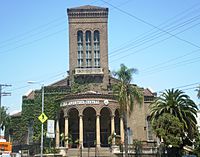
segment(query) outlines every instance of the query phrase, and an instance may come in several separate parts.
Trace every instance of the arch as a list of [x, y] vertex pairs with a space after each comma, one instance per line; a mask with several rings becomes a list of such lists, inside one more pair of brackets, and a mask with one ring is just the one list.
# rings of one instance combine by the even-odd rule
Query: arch
[[100, 42], [100, 34], [99, 30], [95, 30], [94, 33], [94, 42]]
[[78, 56], [77, 65], [78, 67], [82, 67], [83, 65], [83, 33], [80, 29], [78, 32], [77, 30], [77, 50], [78, 48], [77, 55]]
[[84, 147], [93, 147], [95, 146], [96, 136], [96, 112], [94, 108], [92, 107], [86, 107], [83, 111], [83, 133], [84, 137], [83, 142]]
[[82, 43], [83, 41], [83, 32], [80, 30], [78, 30], [77, 33], [77, 41], [78, 43]]
[[149, 114], [146, 118], [146, 127], [147, 139], [148, 141], [152, 141], [153, 139], [153, 132], [151, 122]]
[[120, 135], [120, 116], [119, 109], [116, 109], [115, 112], [115, 131], [116, 135]]
[[92, 55], [91, 40], [91, 31], [87, 30], [85, 33], [85, 40], [86, 54], [86, 66], [87, 68], [91, 68], [92, 66]]
[[91, 41], [91, 32], [92, 31], [88, 30], [85, 32], [85, 39], [86, 43], [90, 43]]
[[[64, 112], [63, 110], [60, 110], [59, 117], [59, 128], [60, 134], [64, 134], [65, 125]], [[60, 140], [60, 144], [58, 145], [63, 146], [64, 146], [64, 140]]]
[[101, 139], [100, 137], [101, 145], [102, 147], [106, 147], [109, 146], [108, 139], [108, 138], [111, 134], [111, 119], [112, 113], [110, 109], [111, 108], [105, 107], [103, 107], [100, 112], [100, 133], [101, 137], [100, 135]]
[[105, 105], [101, 107], [100, 110], [100, 114], [103, 109], [108, 109], [108, 110], [110, 114], [111, 117], [114, 113], [113, 114], [112, 110], [109, 106], [105, 106]]
[[93, 35], [94, 35], [93, 39], [94, 47], [94, 66], [97, 68], [101, 67], [100, 66], [100, 34], [98, 30], [95, 30]]
[[[68, 129], [68, 136], [71, 136], [72, 138], [73, 143], [78, 139], [79, 139], [79, 113], [77, 109], [75, 108], [70, 108], [68, 111], [68, 120], [69, 124]], [[75, 146], [77, 145], [73, 144], [72, 147], [77, 147]]]
[[71, 111], [72, 110], [77, 110], [79, 113], [79, 111], [78, 107], [74, 106], [73, 106], [69, 108], [68, 108], [66, 112], [67, 112], [67, 116], [69, 116], [69, 114]]

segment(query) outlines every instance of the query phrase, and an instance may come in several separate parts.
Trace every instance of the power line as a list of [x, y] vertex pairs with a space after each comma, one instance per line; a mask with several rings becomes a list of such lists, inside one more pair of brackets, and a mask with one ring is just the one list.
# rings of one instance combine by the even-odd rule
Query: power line
[[[119, 52], [114, 54], [114, 55], [111, 54], [112, 57], [117, 55], [121, 53], [122, 52], [127, 52], [125, 51], [130, 50], [145, 44], [149, 42], [151, 42], [156, 39], [158, 39], [158, 38], [163, 36], [164, 35], [166, 34], [161, 34], [161, 32], [158, 33], [152, 36], [149, 35], [149, 37], [147, 34], [146, 38], [145, 38], [141, 40], [137, 40], [135, 41], [130, 45], [138, 43], [140, 44], [136, 45], [135, 45], [131, 47], [123, 47], [119, 49], [114, 51], [115, 52], [119, 51]], [[173, 28], [175, 29], [171, 30], [172, 31], [173, 31], [182, 27], [186, 25], [187, 24], [189, 24], [194, 21], [190, 21], [191, 19], [187, 21], [183, 23], [184, 24], [180, 26], [179, 24], [177, 28], [177, 26], [175, 27], [176, 28], [172, 27], [167, 30], [169, 30]], [[186, 30], [179, 32], [181, 33], [189, 29], [190, 29], [199, 24], [198, 22], [196, 25], [195, 23], [192, 27], [190, 26], [191, 27], [184, 29]], [[199, 20], [200, 15], [196, 16], [198, 17]], [[158, 35], [160, 36], [157, 36]], [[171, 36], [170, 37], [171, 39]]]
[[[182, 11], [177, 14], [171, 18], [162, 23], [158, 25], [158, 27], [162, 26], [164, 27], [161, 27], [162, 29], [167, 26], [170, 26], [178, 21], [182, 20], [183, 18], [184, 20], [188, 17], [187, 16], [191, 14], [190, 10], [192, 10], [192, 12], [193, 12], [197, 11], [199, 14], [199, 8], [196, 11], [195, 8], [198, 7], [199, 7], [199, 2], [198, 3], [191, 6], [185, 10]], [[152, 34], [156, 32], [154, 31], [155, 32], [151, 32], [156, 29], [154, 28], [151, 29], [151, 30], [144, 33], [136, 37], [136, 39], [138, 38], [142, 38], [143, 35], [145, 38], [148, 34]], [[126, 42], [125, 43], [121, 45], [120, 47], [124, 45], [127, 46], [127, 44], [126, 43], [132, 43], [132, 40], [128, 41], [130, 42]], [[181, 17], [179, 19], [176, 18], [180, 16], [181, 14]], [[171, 21], [171, 22], [169, 24], [169, 21]], [[176, 21], [173, 21], [171, 20], [174, 20]], [[155, 31], [158, 32], [158, 30]], [[113, 51], [117, 50], [116, 49], [114, 50]], [[168, 22], [168, 25], [165, 24], [167, 24]], [[177, 20], [175, 20], [175, 19], [177, 19]], [[120, 48], [116, 48], [118, 49]]]
[[144, 69], [145, 70], [142, 69], [141, 71], [148, 71], [149, 69], [153, 69], [162, 65], [167, 64], [169, 63], [177, 60], [185, 57], [195, 53], [199, 51], [200, 51], [200, 49], [199, 49], [192, 51], [183, 55], [170, 59], [155, 65], [149, 67]]
[[[184, 91], [185, 90], [194, 89], [198, 87], [193, 85], [199, 85], [200, 83], [200, 82], [194, 82], [196, 83], [192, 83], [180, 86], [174, 87], [172, 88], [177, 89], [181, 89], [182, 87]], [[160, 90], [155, 93], [162, 93], [167, 89], [162, 89], [164, 90]], [[195, 87], [190, 87], [188, 86], [193, 86]], [[188, 87], [190, 88], [184, 88], [187, 87]]]
[[31, 38], [38, 35], [42, 34], [48, 31], [49, 29], [54, 28], [59, 26], [63, 26], [59, 24], [62, 24], [60, 23], [64, 24], [63, 21], [62, 22], [52, 26], [50, 26], [40, 31], [35, 33], [30, 33], [32, 32], [28, 33], [31, 35], [26, 35], [23, 37], [22, 35], [22, 38], [17, 40], [14, 39], [9, 42], [4, 43], [6, 44], [1, 45], [1, 43], [0, 42], [1, 47], [0, 45], [0, 48], [6, 47], [8, 45], [15, 44], [25, 40], [31, 37]]
[[[8, 44], [7, 41], [8, 42], [16, 43], [16, 41], [13, 41], [14, 40], [15, 40], [23, 36], [25, 36], [29, 35], [28, 37], [24, 37], [23, 39], [19, 40], [18, 39], [17, 42], [18, 42], [24, 40], [29, 37], [30, 37], [29, 33], [30, 35], [31, 33], [42, 29], [47, 30], [51, 28], [52, 27], [58, 26], [61, 23], [66, 24], [64, 23], [65, 21], [63, 21], [55, 25], [51, 26], [50, 25], [58, 22], [59, 21], [63, 20], [64, 19], [66, 20], [66, 16], [62, 16], [57, 18], [56, 18], [46, 23], [40, 25], [34, 28], [27, 31], [14, 36], [5, 40], [1, 41], [0, 40], [0, 45], [4, 44], [3, 45], [4, 46], [0, 46], [0, 48], [5, 46], [5, 45], [9, 45]], [[33, 33], [35, 34], [31, 35], [31, 37], [36, 35], [39, 34], [43, 33], [45, 31], [41, 31], [38, 33]], [[96, 1], [90, 2], [92, 3], [90, 4], [95, 3], [99, 0], [94, 0]], [[46, 27], [48, 28], [45, 28]], [[7, 44], [5, 44], [6, 43], [7, 43]]]
[[[62, 75], [66, 73], [67, 72], [61, 72], [63, 73], [59, 73], [51, 76], [43, 80], [36, 81], [39, 83], [42, 83], [56, 77]], [[9, 91], [13, 91], [11, 92], [18, 90], [29, 87], [31, 85], [25, 85], [23, 86], [18, 87], [8, 90]], [[26, 80], [27, 81], [22, 81], [24, 82], [28, 81]]]
[[200, 57], [196, 58], [198, 59], [188, 60], [178, 63], [174, 64], [164, 67], [160, 70], [150, 71], [152, 72], [146, 73], [145, 74], [140, 77], [142, 77], [154, 74], [155, 73], [161, 72], [166, 70], [173, 69], [177, 68], [181, 66], [185, 66], [189, 64], [195, 63], [200, 61]]
[[[145, 71], [146, 70], [142, 71], [147, 75], [148, 73], [150, 74], [166, 70], [174, 68], [177, 68], [179, 66], [190, 64], [197, 62], [200, 60], [200, 57], [197, 57], [193, 58], [185, 60], [172, 64], [161, 66], [156, 67], [151, 70], [147, 70]], [[166, 63], [165, 61], [164, 63]]]
[[[110, 62], [113, 62], [117, 60], [121, 59], [133, 54], [138, 53], [141, 51], [142, 51], [151, 47], [165, 41], [173, 37], [171, 36], [168, 37], [163, 39], [159, 41], [153, 43], [145, 47], [138, 50], [133, 53], [132, 52], [125, 55], [119, 58], [112, 61]], [[198, 23], [194, 25], [179, 32], [174, 35], [176, 35], [181, 33], [191, 28], [200, 24], [200, 23]], [[128, 50], [131, 49], [130, 47]]]
[[21, 37], [22, 36], [26, 36], [26, 35], [31, 33], [37, 30], [45, 27], [50, 25], [51, 24], [57, 22], [55, 21], [60, 21], [58, 20], [65, 18], [63, 17], [67, 18], [64, 16], [57, 18], [46, 23], [38, 26], [30, 30], [23, 33], [17, 35], [13, 37], [7, 39], [3, 41], [0, 41], [0, 45], [10, 41], [16, 40], [14, 39]]
[[24, 44], [22, 44], [13, 48], [5, 50], [6, 51], [0, 51], [0, 54], [6, 53], [19, 48], [29, 45], [44, 39], [57, 34], [61, 32], [66, 31], [66, 27], [65, 29], [62, 29], [55, 32], [47, 35], [45, 36], [34, 40], [26, 43]]
[[113, 5], [108, 2], [107, 2], [103, 0], [100, 0], [107, 4], [118, 10], [123, 13], [143, 23], [145, 23], [145, 24], [150, 26], [167, 34], [173, 37], [186, 43], [195, 47], [200, 48], [200, 46], [197, 45], [187, 40], [181, 38], [177, 36], [176, 35], [178, 34], [173, 34], [169, 32], [154, 25], [136, 16], [121, 9], [120, 8]]

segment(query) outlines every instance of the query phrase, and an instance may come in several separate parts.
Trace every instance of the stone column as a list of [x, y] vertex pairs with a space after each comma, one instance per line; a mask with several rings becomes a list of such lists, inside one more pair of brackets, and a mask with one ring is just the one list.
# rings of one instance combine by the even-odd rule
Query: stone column
[[[114, 115], [112, 115], [111, 118], [111, 136], [115, 134], [115, 126]], [[115, 136], [112, 141], [112, 144], [115, 145]]]
[[60, 145], [60, 133], [59, 124], [59, 120], [57, 120], [56, 123], [56, 147], [59, 147]]
[[[64, 133], [65, 137], [66, 139], [68, 135], [68, 117], [65, 117], [65, 135]], [[65, 145], [67, 149], [68, 147], [68, 141], [69, 140], [65, 141]]]
[[97, 115], [96, 118], [96, 143], [97, 147], [100, 147], [100, 115]]
[[124, 128], [123, 119], [124, 118], [120, 117], [120, 132], [121, 140], [124, 144]]
[[83, 115], [80, 115], [79, 118], [79, 143], [83, 148]]

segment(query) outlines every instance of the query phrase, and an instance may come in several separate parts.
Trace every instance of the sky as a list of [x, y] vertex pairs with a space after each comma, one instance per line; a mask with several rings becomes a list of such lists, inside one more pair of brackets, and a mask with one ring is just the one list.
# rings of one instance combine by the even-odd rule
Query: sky
[[[3, 87], [2, 92], [10, 92], [12, 96], [2, 96], [2, 105], [8, 108], [8, 112], [11, 114], [21, 110], [22, 100], [22, 96], [26, 94], [31, 90], [40, 88], [41, 84], [48, 85], [66, 77], [69, 64], [69, 44], [68, 21], [66, 10], [69, 8], [85, 5], [93, 5], [109, 8], [108, 32], [109, 64], [110, 71], [118, 70], [121, 63], [125, 64], [128, 68], [134, 68], [138, 69], [138, 73], [134, 75], [133, 82], [141, 87], [148, 88], [159, 94], [166, 89], [177, 88], [182, 90], [187, 94], [199, 105], [199, 101], [196, 96], [197, 92], [195, 90], [200, 83], [200, 76], [199, 72], [200, 62], [200, 0], [169, 0], [165, 1], [157, 0], [56, 0], [0, 0], [0, 84], [8, 84], [12, 87]], [[27, 81], [35, 81], [39, 84], [28, 84]]]

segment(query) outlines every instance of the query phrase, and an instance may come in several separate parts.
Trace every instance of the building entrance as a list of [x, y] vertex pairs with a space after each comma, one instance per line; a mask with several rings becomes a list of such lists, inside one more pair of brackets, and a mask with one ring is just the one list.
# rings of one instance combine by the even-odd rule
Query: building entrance
[[100, 117], [101, 137], [101, 146], [103, 147], [107, 147], [109, 146], [108, 139], [108, 138], [111, 134], [111, 113], [109, 109], [105, 107], [105, 108], [102, 109], [100, 113], [101, 116]]
[[69, 115], [69, 131], [67, 136], [71, 138], [72, 146], [74, 148], [76, 148], [77, 147], [75, 143], [76, 140], [79, 139], [79, 121], [78, 110], [74, 108], [70, 110]]
[[83, 112], [83, 125], [84, 135], [83, 133], [84, 137], [83, 142], [84, 147], [94, 147], [96, 142], [95, 143], [96, 139], [96, 111], [91, 107], [86, 108]]

